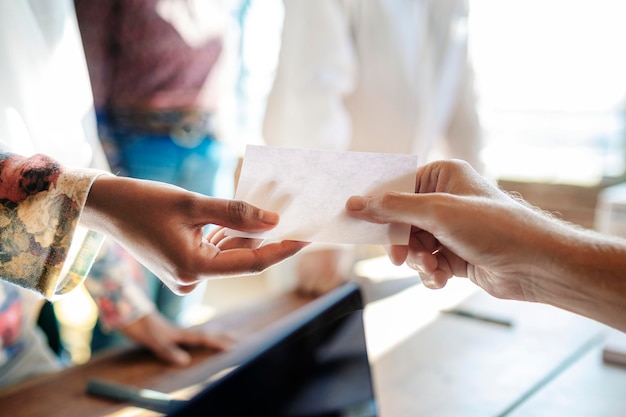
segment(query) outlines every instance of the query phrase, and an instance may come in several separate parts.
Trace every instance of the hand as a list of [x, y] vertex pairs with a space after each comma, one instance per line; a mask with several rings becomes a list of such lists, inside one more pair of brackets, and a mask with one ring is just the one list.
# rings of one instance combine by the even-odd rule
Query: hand
[[202, 331], [180, 328], [170, 322], [158, 312], [155, 311], [119, 329], [122, 334], [139, 344], [149, 349], [158, 357], [169, 363], [183, 366], [190, 363], [192, 357], [180, 346], [220, 350], [224, 350], [231, 347], [233, 340], [225, 335], [209, 335]]
[[344, 249], [340, 248], [332, 249], [325, 249], [313, 250], [299, 254], [297, 262], [297, 286], [296, 290], [301, 294], [318, 296], [328, 292], [347, 281], [352, 263], [351, 254]]
[[549, 304], [599, 321], [626, 332], [626, 302], [626, 243], [621, 239], [597, 233], [568, 224], [538, 210], [502, 191], [477, 174], [468, 164], [460, 161], [441, 161], [423, 166], [417, 172], [416, 194], [390, 193], [378, 198], [351, 197], [346, 204], [349, 215], [369, 221], [380, 223], [403, 223], [413, 225], [408, 246], [391, 248], [390, 257], [397, 264], [404, 262], [418, 270], [426, 286], [441, 289], [452, 276], [467, 277], [495, 297]]
[[175, 293], [184, 294], [193, 290], [203, 278], [257, 273], [293, 255], [307, 244], [302, 242], [286, 241], [259, 246], [260, 241], [238, 238], [221, 238], [219, 242], [203, 239], [203, 227], [209, 223], [246, 231], [263, 231], [275, 226], [279, 219], [276, 213], [262, 210], [244, 202], [207, 197], [172, 185], [151, 181], [101, 175], [92, 185], [81, 220], [86, 226], [107, 234], [116, 240], [165, 283]]
[[442, 288], [452, 276], [467, 277], [496, 297], [522, 300], [533, 299], [533, 286], [528, 280], [534, 269], [540, 269], [549, 263], [549, 248], [558, 246], [558, 236], [551, 232], [564, 226], [509, 195], [488, 182], [471, 168], [469, 164], [459, 161], [441, 161], [423, 166], [417, 172], [416, 194], [390, 193], [378, 198], [362, 197], [351, 197], [346, 204], [349, 215], [368, 221], [378, 223], [403, 223], [413, 225], [408, 246], [396, 246], [391, 248], [389, 255], [392, 261], [398, 265], [404, 262], [419, 271], [425, 285], [431, 288]]

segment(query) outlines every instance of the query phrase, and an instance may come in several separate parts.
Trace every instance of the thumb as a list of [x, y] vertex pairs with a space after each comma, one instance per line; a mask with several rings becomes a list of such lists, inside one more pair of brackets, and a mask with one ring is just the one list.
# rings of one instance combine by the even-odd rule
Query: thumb
[[268, 230], [275, 226], [279, 220], [279, 215], [272, 211], [264, 210], [243, 201], [235, 200], [208, 198], [203, 209], [205, 223], [210, 223], [234, 229], [251, 232]]

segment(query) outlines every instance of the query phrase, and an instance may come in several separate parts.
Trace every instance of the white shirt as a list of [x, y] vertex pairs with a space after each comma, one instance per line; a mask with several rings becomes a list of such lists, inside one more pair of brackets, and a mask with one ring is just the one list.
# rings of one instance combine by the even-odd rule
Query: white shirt
[[467, 5], [465, 0], [284, 0], [285, 14], [281, 48], [275, 81], [268, 99], [263, 132], [267, 144], [277, 146], [319, 148], [377, 152], [417, 153], [425, 162], [436, 144], [447, 144], [444, 156], [466, 159], [480, 169], [479, 155], [481, 139], [472, 86], [472, 74], [467, 51]]
[[90, 83], [72, 0], [0, 0], [0, 75], [0, 131], [0, 146], [25, 156], [42, 153], [53, 157], [67, 166], [108, 168], [98, 140]]

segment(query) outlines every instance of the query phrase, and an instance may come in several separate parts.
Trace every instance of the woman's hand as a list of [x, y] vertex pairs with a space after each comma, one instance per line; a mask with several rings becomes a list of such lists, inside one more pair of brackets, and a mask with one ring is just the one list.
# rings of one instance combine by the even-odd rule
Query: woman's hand
[[192, 356], [182, 347], [212, 349], [218, 351], [226, 350], [233, 345], [234, 339], [225, 334], [210, 334], [200, 329], [188, 329], [179, 327], [169, 321], [156, 310], [119, 329], [122, 334], [137, 343], [151, 350], [156, 356], [169, 363], [182, 366], [189, 365]]
[[181, 294], [191, 292], [201, 280], [212, 277], [257, 273], [297, 253], [307, 243], [291, 241], [284, 241], [260, 246], [261, 242], [251, 239], [216, 237], [203, 238], [203, 228], [210, 224], [246, 231], [262, 231], [274, 227], [280, 219], [276, 213], [263, 210], [241, 201], [218, 199], [187, 191], [181, 188], [160, 182], [109, 176], [97, 177], [92, 186], [80, 221], [89, 228], [103, 232], [115, 239], [157, 276], [174, 292]]

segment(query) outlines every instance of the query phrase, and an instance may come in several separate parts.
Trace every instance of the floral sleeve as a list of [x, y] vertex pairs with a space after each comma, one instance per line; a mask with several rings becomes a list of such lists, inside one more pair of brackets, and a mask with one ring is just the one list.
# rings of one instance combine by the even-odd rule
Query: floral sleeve
[[104, 244], [85, 281], [85, 285], [97, 306], [98, 306], [100, 323], [104, 331], [110, 331], [121, 328], [154, 311], [156, 307], [148, 295], [148, 283], [144, 268], [125, 250], [121, 246], [109, 239]]
[[49, 299], [70, 291], [82, 282], [92, 264], [101, 244], [103, 237], [98, 233], [78, 227], [78, 221], [92, 183], [100, 175], [107, 175], [106, 171], [92, 170], [68, 170], [52, 159], [41, 154], [27, 158], [13, 154], [0, 152], [0, 279], [37, 291]]

